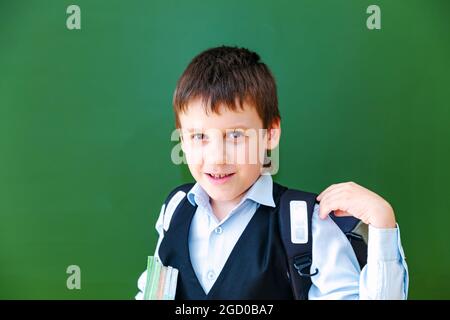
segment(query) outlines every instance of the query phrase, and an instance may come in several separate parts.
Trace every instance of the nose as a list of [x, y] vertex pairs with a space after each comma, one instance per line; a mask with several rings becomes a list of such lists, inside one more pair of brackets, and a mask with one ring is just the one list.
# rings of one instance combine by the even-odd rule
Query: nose
[[211, 139], [208, 143], [208, 145], [204, 148], [204, 152], [203, 159], [204, 157], [204, 162], [210, 164], [225, 164], [226, 154], [224, 143], [222, 138], [214, 138], [216, 139]]

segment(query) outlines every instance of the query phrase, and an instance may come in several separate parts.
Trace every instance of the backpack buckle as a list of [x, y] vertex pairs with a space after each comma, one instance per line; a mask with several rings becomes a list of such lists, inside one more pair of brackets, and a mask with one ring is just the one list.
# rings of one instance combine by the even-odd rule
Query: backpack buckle
[[364, 241], [364, 238], [360, 235], [354, 232], [349, 232], [345, 233], [345, 234], [349, 240], [355, 240]]
[[316, 267], [315, 271], [313, 273], [309, 273], [309, 271], [305, 271], [303, 270], [308, 269], [311, 267], [312, 263], [312, 258], [310, 254], [304, 254], [306, 255], [298, 256], [294, 257], [294, 264], [293, 264], [298, 273], [301, 277], [311, 277], [317, 275], [319, 271]]

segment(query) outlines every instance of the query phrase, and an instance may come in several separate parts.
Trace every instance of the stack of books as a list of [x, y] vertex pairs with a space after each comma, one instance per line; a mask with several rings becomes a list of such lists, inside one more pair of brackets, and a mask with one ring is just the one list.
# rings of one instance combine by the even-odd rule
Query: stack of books
[[157, 258], [153, 256], [149, 256], [147, 266], [147, 275], [146, 284], [144, 292], [144, 300], [175, 300], [175, 295], [177, 283], [178, 271], [177, 269], [169, 266], [163, 266], [161, 262]]

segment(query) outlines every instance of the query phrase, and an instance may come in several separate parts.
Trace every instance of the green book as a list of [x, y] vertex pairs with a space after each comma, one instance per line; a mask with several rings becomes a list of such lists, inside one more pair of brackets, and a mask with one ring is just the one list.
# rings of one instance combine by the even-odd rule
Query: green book
[[151, 300], [149, 299], [151, 280], [152, 282], [152, 273], [154, 260], [155, 259], [151, 256], [148, 257], [147, 268], [147, 275], [144, 293], [144, 300]]

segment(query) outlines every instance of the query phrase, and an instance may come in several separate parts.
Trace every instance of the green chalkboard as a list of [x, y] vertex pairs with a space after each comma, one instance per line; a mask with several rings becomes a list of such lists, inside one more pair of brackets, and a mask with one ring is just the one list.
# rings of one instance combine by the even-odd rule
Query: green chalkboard
[[[154, 225], [163, 200], [173, 187], [192, 180], [187, 168], [173, 164], [170, 155], [174, 143], [169, 139], [174, 126], [171, 100], [176, 81], [190, 60], [202, 50], [222, 44], [242, 46], [258, 52], [277, 78], [283, 132], [280, 147], [280, 171], [273, 179], [290, 187], [319, 192], [332, 183], [352, 180], [377, 192], [390, 201], [395, 210], [410, 271], [410, 299], [450, 298], [450, 232], [450, 188], [450, 103], [449, 77], [450, 71], [450, 2], [445, 0], [359, 1], [258, 1], [239, 0], [217, 1], [93, 1], [81, 0], [25, 1], [1, 0], [0, 5], [0, 299], [132, 299], [137, 292], [137, 278], [146, 267], [147, 256], [153, 254], [157, 235]], [[366, 8], [375, 3], [381, 8], [381, 29], [368, 30]], [[72, 3], [80, 7], [81, 29], [68, 29], [66, 10]], [[77, 265], [81, 272], [81, 288], [69, 290], [67, 267]]]

